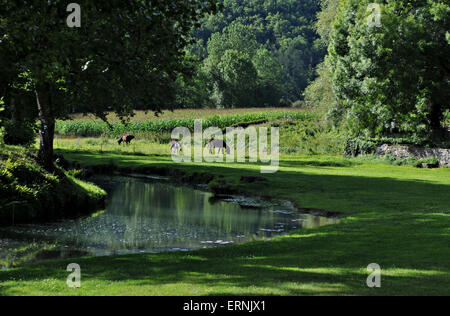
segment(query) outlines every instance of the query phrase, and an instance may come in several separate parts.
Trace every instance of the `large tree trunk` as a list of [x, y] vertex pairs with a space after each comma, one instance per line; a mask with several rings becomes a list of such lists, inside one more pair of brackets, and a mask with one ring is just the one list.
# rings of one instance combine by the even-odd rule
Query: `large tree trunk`
[[36, 89], [36, 99], [38, 108], [38, 112], [40, 124], [39, 134], [40, 136], [40, 144], [38, 156], [38, 159], [42, 166], [48, 170], [54, 170], [53, 155], [54, 151], [53, 144], [54, 140], [55, 124], [55, 120], [51, 112], [51, 98], [48, 91], [46, 91], [43, 89]]

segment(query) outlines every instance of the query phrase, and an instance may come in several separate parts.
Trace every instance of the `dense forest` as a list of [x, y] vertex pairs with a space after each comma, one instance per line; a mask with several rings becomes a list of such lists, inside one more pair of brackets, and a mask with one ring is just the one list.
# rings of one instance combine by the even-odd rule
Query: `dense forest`
[[279, 1], [273, 0], [223, 0], [223, 12], [205, 17], [201, 22], [201, 27], [193, 32], [195, 41], [188, 49], [186, 62], [191, 64], [194, 71], [194, 79], [179, 78], [177, 82], [178, 95], [177, 106], [186, 108], [207, 107], [229, 108], [234, 107], [289, 106], [303, 98], [304, 90], [315, 76], [315, 67], [323, 60], [326, 51], [324, 46], [320, 44], [318, 35], [315, 29], [315, 22], [322, 3], [318, 0], [306, 0], [302, 1], [290, 0]]

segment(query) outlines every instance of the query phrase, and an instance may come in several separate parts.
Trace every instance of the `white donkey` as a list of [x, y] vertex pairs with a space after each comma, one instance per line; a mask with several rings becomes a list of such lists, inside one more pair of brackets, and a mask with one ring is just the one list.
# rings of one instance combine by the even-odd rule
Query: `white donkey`
[[172, 154], [174, 154], [179, 155], [182, 150], [182, 145], [179, 141], [173, 140], [172, 140], [170, 144], [170, 149]]

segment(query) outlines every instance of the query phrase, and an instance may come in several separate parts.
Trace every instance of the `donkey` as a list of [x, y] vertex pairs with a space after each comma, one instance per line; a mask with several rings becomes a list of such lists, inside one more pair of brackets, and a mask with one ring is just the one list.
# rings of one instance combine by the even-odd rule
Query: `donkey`
[[179, 141], [175, 140], [172, 140], [170, 144], [170, 149], [172, 154], [176, 154], [179, 155], [182, 150], [182, 145]]
[[208, 146], [210, 154], [213, 154], [213, 149], [218, 149], [218, 153], [222, 152], [223, 155], [225, 149], [226, 151], [227, 152], [225, 153], [230, 154], [230, 149], [226, 143], [225, 141], [221, 140], [212, 139], [208, 142]]
[[135, 136], [129, 135], [125, 135], [123, 136], [118, 140], [118, 144], [121, 145], [124, 141], [126, 145], [130, 144], [133, 139], [135, 139]]

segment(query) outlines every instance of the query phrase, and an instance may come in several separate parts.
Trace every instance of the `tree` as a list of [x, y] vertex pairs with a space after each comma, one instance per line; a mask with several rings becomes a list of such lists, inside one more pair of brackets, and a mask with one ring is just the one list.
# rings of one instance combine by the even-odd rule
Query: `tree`
[[284, 70], [283, 68], [269, 50], [265, 49], [258, 49], [253, 58], [253, 64], [257, 72], [257, 82], [256, 103], [260, 106], [271, 106], [279, 104], [280, 100], [284, 94], [286, 90], [283, 84], [284, 76]]
[[[305, 104], [310, 107], [318, 108], [321, 112], [328, 113], [328, 116], [332, 118], [338, 115], [333, 111], [329, 112], [332, 106], [336, 104], [337, 100], [332, 85], [332, 73], [328, 63], [322, 62], [316, 67], [317, 77], [308, 86], [305, 91]], [[324, 47], [328, 47], [330, 40], [330, 35], [333, 29], [333, 25], [338, 11], [339, 5], [342, 0], [322, 0], [322, 9], [318, 14], [318, 19], [316, 25], [317, 32], [320, 36], [318, 44]], [[335, 105], [334, 110], [337, 109]]]
[[279, 62], [285, 70], [286, 82], [287, 89], [290, 99], [297, 100], [301, 99], [304, 91], [308, 84], [311, 78], [313, 78], [315, 73], [314, 68], [316, 62], [313, 57], [314, 46], [301, 36], [297, 37], [292, 39], [290, 38], [286, 39], [281, 42], [281, 47], [277, 53]]
[[255, 30], [250, 26], [243, 25], [239, 22], [234, 22], [224, 29], [222, 33], [214, 33], [208, 42], [207, 51], [208, 49], [208, 58], [211, 63], [217, 63], [222, 57], [227, 50], [235, 50], [253, 57], [254, 54], [259, 46], [256, 37]]
[[201, 58], [196, 55], [193, 55], [188, 51], [183, 61], [186, 68], [191, 70], [191, 72], [187, 74], [179, 74], [175, 83], [176, 87], [176, 95], [175, 108], [210, 108], [214, 106], [210, 98], [211, 92], [213, 88], [208, 79], [208, 75], [204, 69]]
[[256, 85], [257, 75], [252, 59], [258, 47], [254, 30], [250, 27], [236, 22], [224, 29], [222, 33], [215, 33], [208, 42], [208, 58], [204, 61], [205, 69], [214, 86], [214, 95], [215, 103], [220, 107], [237, 107], [254, 106], [255, 97], [255, 93], [254, 89]]
[[327, 47], [330, 41], [330, 34], [332, 30], [332, 26], [335, 20], [341, 0], [322, 0], [321, 3], [322, 10], [318, 13], [317, 17], [316, 28], [317, 33], [320, 35], [320, 42], [323, 46]]
[[307, 106], [312, 108], [316, 108], [325, 113], [329, 111], [330, 107], [336, 102], [336, 98], [332, 88], [332, 75], [329, 68], [326, 63], [322, 63], [318, 65], [317, 70], [318, 77], [306, 88], [305, 93], [305, 102]]
[[394, 0], [380, 5], [382, 9], [381, 26], [375, 27], [367, 22], [370, 14], [367, 10], [368, 4], [374, 1], [345, 0], [338, 14], [331, 36], [328, 59], [333, 75], [333, 88], [337, 98], [337, 113], [342, 113], [344, 118], [349, 122], [355, 134], [380, 135], [399, 133], [428, 137], [440, 135], [443, 113], [450, 107], [450, 47], [446, 39], [446, 33], [450, 28], [450, 4], [440, 0], [419, 1], [415, 0], [406, 1]]
[[225, 52], [218, 66], [220, 74], [217, 83], [217, 91], [220, 95], [219, 101], [220, 106], [233, 108], [240, 107], [250, 107], [255, 106], [255, 90], [257, 82], [257, 72], [248, 54], [239, 52], [235, 50], [231, 49]]
[[132, 113], [134, 107], [146, 105], [148, 109], [158, 111], [175, 99], [172, 89], [168, 89], [183, 70], [179, 62], [183, 55], [183, 49], [189, 41], [190, 32], [204, 14], [216, 12], [218, 6], [214, 0], [188, 1], [184, 0], [162, 1], [151, 0], [125, 1], [118, 0], [102, 1], [87, 0], [82, 3], [81, 28], [69, 28], [66, 24], [68, 2], [59, 0], [40, 1], [18, 1], [3, 0], [0, 9], [0, 60], [8, 60], [0, 63], [2, 73], [8, 73], [8, 81], [2, 83], [1, 92], [7, 106], [11, 98], [10, 89], [21, 77], [26, 81], [22, 86], [22, 95], [34, 93], [40, 124], [40, 140], [39, 159], [46, 168], [52, 169], [54, 127], [56, 119], [66, 118], [69, 110], [77, 109], [86, 112], [90, 111], [106, 121], [106, 111], [113, 110], [123, 119]]

